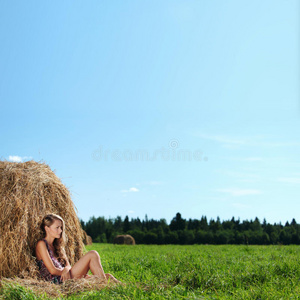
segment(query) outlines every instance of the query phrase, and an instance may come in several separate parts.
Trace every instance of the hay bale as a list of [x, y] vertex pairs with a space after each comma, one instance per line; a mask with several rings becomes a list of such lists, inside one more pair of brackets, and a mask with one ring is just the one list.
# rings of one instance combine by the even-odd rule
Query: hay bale
[[92, 245], [92, 240], [91, 236], [87, 235], [87, 234], [83, 229], [83, 241], [84, 245]]
[[66, 226], [65, 231], [67, 239], [65, 249], [72, 266], [83, 254], [84, 246], [82, 242], [82, 238], [83, 232], [68, 190], [62, 183], [60, 179], [53, 173], [49, 166], [44, 163], [38, 163], [34, 161], [30, 161], [23, 163], [16, 163], [0, 161], [0, 267], [0, 277], [25, 276], [34, 276], [38, 274], [34, 256], [36, 244], [42, 237], [40, 226], [42, 219], [47, 213], [54, 213], [60, 215], [65, 221]]
[[135, 245], [135, 239], [130, 235], [117, 235], [114, 239], [114, 244], [122, 244], [131, 245]]
[[92, 237], [88, 235], [87, 236], [87, 245], [92, 245], [93, 241], [92, 243]]

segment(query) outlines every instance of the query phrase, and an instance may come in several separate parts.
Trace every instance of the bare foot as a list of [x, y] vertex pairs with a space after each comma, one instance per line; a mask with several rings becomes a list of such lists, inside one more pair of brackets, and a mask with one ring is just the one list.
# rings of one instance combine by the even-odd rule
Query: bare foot
[[121, 284], [121, 281], [117, 280], [114, 276], [108, 273], [106, 274], [105, 275], [107, 280], [110, 281], [115, 282], [113, 283]]

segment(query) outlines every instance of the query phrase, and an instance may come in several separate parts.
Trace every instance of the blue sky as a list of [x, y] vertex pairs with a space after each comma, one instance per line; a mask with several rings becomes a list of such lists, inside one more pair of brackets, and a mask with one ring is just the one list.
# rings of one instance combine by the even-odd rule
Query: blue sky
[[178, 211], [185, 218], [200, 218], [203, 214], [210, 218], [229, 219], [233, 216], [242, 219], [266, 218], [268, 222], [300, 221], [300, 139], [299, 44], [300, 1], [207, 1], [196, 1], [1, 1], [0, 6], [0, 109], [1, 160], [24, 161], [32, 159], [48, 163], [70, 190], [80, 218], [86, 221], [93, 215], [109, 217], [124, 216], [171, 220]]

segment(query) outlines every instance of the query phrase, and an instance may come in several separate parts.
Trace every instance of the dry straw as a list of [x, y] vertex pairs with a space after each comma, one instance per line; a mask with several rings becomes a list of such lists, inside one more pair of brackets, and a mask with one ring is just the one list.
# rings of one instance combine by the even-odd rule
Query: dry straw
[[[67, 239], [65, 249], [71, 265], [72, 265], [83, 255], [84, 249], [83, 241], [84, 235], [72, 201], [68, 189], [63, 185], [61, 181], [52, 171], [49, 166], [44, 163], [38, 163], [34, 161], [30, 161], [22, 163], [16, 163], [4, 161], [0, 161], [0, 279], [10, 278], [14, 277], [14, 281], [22, 282], [27, 286], [29, 281], [33, 282], [31, 287], [37, 286], [34, 281], [38, 280], [38, 271], [34, 255], [34, 251], [37, 241], [42, 238], [42, 233], [40, 229], [41, 220], [47, 213], [54, 213], [60, 215], [65, 221], [65, 231]], [[71, 282], [63, 284], [67, 289], [72, 290], [68, 285], [73, 285], [74, 289], [80, 282], [69, 281]], [[49, 286], [49, 283], [42, 283]]]
[[[33, 290], [35, 294], [41, 296], [45, 294], [45, 293], [52, 298], [54, 298], [68, 296], [81, 292], [90, 291], [90, 290], [97, 291], [107, 287], [107, 283], [95, 276], [87, 279], [86, 278], [69, 280], [64, 283], [59, 285], [44, 281], [39, 280], [34, 278], [17, 278], [19, 277], [11, 278], [6, 278], [2, 280], [2, 284], [4, 288], [11, 286], [15, 287], [17, 283], [25, 288]], [[116, 284], [110, 281], [109, 286], [113, 286]]]

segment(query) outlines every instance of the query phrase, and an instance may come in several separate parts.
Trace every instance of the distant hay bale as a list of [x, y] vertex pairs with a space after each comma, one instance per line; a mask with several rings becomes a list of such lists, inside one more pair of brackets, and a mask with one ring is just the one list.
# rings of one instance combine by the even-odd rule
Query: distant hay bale
[[88, 235], [87, 236], [87, 245], [92, 245], [93, 241], [92, 243], [92, 237]]
[[84, 247], [82, 239], [83, 232], [68, 190], [62, 183], [60, 179], [53, 173], [49, 166], [44, 163], [38, 163], [34, 161], [30, 161], [23, 163], [17, 163], [0, 161], [0, 272], [0, 278], [4, 277], [21, 276], [29, 276], [34, 277], [38, 274], [34, 256], [36, 244], [42, 237], [40, 226], [43, 217], [49, 213], [54, 213], [60, 215], [64, 220], [66, 225], [65, 230], [67, 239], [65, 249], [71, 265], [73, 265], [83, 254]]
[[130, 235], [117, 235], [114, 239], [114, 244], [120, 244], [131, 245], [135, 245], [135, 239]]
[[83, 241], [84, 245], [90, 245], [92, 244], [92, 240], [91, 236], [87, 235], [87, 234], [83, 229]]

